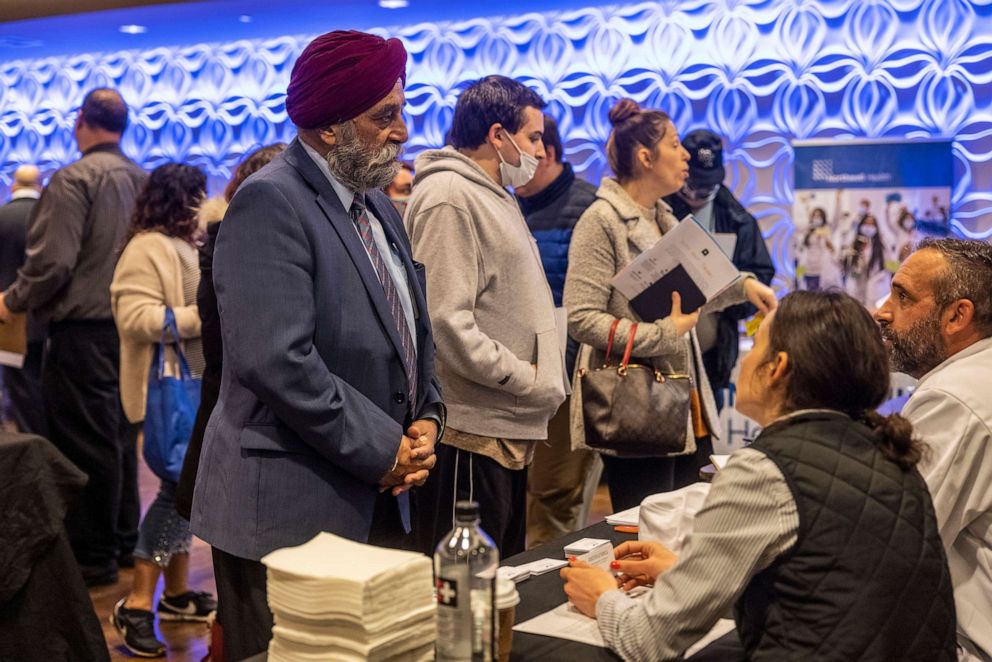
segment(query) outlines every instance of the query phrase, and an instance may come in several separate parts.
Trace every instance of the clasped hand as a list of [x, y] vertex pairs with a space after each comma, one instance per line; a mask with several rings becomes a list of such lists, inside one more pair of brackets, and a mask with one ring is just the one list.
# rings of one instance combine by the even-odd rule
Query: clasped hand
[[422, 419], [413, 422], [402, 437], [396, 458], [396, 466], [381, 479], [379, 485], [380, 491], [390, 490], [394, 497], [416, 486], [421, 486], [426, 482], [430, 470], [436, 465], [435, 445], [438, 432], [437, 424], [430, 420]]

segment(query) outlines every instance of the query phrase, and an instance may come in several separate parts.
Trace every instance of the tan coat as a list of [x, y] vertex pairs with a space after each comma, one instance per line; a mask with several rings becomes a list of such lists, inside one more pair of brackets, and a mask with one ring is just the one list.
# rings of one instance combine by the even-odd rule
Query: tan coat
[[[705, 371], [695, 331], [679, 337], [670, 318], [644, 323], [629, 306], [628, 299], [610, 284], [613, 277], [678, 223], [669, 206], [660, 198], [656, 205], [656, 220], [645, 218], [640, 208], [614, 178], [603, 178], [596, 200], [581, 217], [574, 230], [569, 253], [569, 267], [565, 284], [563, 302], [568, 311], [570, 336], [582, 343], [576, 365], [571, 404], [571, 431], [573, 448], [584, 448], [581, 385], [578, 378], [579, 368], [603, 366], [610, 328], [615, 318], [620, 320], [615, 341], [614, 360], [622, 353], [633, 321], [639, 322], [631, 356], [650, 360], [665, 372], [690, 374], [701, 396], [704, 415], [714, 440], [719, 438], [717, 410]], [[717, 311], [745, 300], [742, 279], [718, 297], [704, 306], [703, 311]], [[693, 454], [696, 449], [691, 418], [687, 422], [687, 445], [682, 454]]]
[[[180, 336], [185, 339], [199, 337], [201, 328], [197, 305], [184, 306], [182, 267], [178, 253], [169, 237], [159, 232], [149, 231], [137, 235], [128, 242], [117, 264], [111, 285], [111, 307], [120, 338], [120, 386], [122, 405], [129, 421], [135, 423], [144, 421], [148, 378], [155, 345], [160, 341], [166, 308], [173, 308]], [[176, 371], [175, 354], [169, 351], [166, 355], [167, 371]]]

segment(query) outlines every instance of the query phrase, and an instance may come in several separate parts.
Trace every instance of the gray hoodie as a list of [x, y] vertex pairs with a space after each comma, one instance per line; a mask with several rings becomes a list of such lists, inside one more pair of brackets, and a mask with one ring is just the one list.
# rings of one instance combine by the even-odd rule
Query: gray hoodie
[[481, 436], [515, 440], [535, 440], [547, 438], [547, 424], [565, 398], [566, 380], [554, 305], [535, 242], [512, 195], [494, 181], [473, 160], [450, 148], [425, 152], [416, 159], [414, 187], [406, 215], [414, 257], [426, 265], [427, 298], [437, 349], [437, 371], [448, 410], [447, 425], [456, 430]]

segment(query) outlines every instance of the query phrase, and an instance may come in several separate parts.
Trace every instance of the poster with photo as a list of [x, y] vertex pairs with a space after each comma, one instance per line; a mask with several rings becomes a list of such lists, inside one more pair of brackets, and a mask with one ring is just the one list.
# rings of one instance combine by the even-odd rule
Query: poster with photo
[[950, 140], [875, 141], [842, 140], [795, 142], [795, 197], [793, 211], [794, 229], [792, 251], [794, 259], [796, 289], [842, 288], [872, 310], [887, 295], [892, 275], [917, 242], [925, 236], [947, 236], [949, 229], [953, 166]]

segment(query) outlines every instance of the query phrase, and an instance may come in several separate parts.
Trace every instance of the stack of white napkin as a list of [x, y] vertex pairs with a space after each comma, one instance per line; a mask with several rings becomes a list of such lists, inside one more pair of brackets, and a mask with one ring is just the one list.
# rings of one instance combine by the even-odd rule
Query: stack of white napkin
[[270, 662], [342, 661], [433, 660], [436, 634], [432, 565], [427, 556], [361, 544], [327, 533], [322, 533], [301, 546], [277, 550], [261, 559], [267, 568], [268, 603], [274, 616], [274, 626], [268, 654]]

